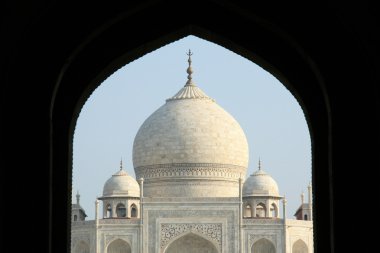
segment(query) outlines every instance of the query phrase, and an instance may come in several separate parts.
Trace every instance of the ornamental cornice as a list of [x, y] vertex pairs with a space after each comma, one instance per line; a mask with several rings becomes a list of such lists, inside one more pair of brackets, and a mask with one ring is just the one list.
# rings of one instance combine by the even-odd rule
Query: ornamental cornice
[[283, 224], [283, 219], [279, 219], [261, 218], [244, 218], [243, 221], [243, 225], [261, 224], [264, 225], [278, 225]]
[[107, 219], [101, 219], [99, 220], [99, 224], [103, 225], [114, 224], [140, 224], [140, 222], [141, 222], [139, 218], [130, 219], [124, 218], [120, 218], [114, 219], [116, 218], [109, 218]]
[[238, 179], [246, 174], [246, 168], [242, 166], [233, 165], [225, 164], [203, 163], [173, 163], [171, 164], [162, 164], [146, 166], [143, 166], [135, 168], [136, 176], [138, 178], [150, 179], [151, 178], [163, 178], [167, 177], [172, 178], [179, 177], [205, 177]]

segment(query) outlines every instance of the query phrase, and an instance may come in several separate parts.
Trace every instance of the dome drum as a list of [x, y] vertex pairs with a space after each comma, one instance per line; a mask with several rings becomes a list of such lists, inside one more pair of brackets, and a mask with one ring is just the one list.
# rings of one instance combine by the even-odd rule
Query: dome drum
[[156, 197], [160, 196], [171, 197], [235, 197], [239, 196], [239, 183], [238, 181], [241, 175], [245, 174], [247, 168], [240, 166], [217, 164], [170, 164], [149, 166], [145, 166], [135, 169], [138, 178], [144, 178], [144, 196], [149, 197]]
[[202, 197], [239, 197], [239, 185], [238, 181], [213, 180], [199, 179], [177, 179], [179, 180], [171, 179], [163, 179], [159, 181], [150, 182], [149, 184], [144, 184], [144, 196], [147, 197], [156, 197], [154, 198], [165, 197], [195, 198]]

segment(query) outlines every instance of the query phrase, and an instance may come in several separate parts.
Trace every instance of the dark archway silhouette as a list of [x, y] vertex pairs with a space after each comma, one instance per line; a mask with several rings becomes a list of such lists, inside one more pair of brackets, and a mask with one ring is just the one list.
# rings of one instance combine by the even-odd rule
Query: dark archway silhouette
[[[70, 245], [70, 229], [72, 132], [80, 109], [89, 95], [99, 83], [121, 66], [167, 43], [190, 34], [203, 38], [223, 46], [253, 61], [281, 80], [301, 103], [308, 121], [312, 142], [312, 156], [314, 205], [313, 218], [315, 233], [315, 252], [343, 252], [349, 240], [351, 250], [370, 253], [372, 244], [363, 244], [362, 241], [376, 241], [376, 234], [355, 232], [372, 229], [378, 219], [369, 223], [356, 219], [350, 219], [350, 227], [346, 226], [348, 217], [342, 216], [351, 200], [357, 198], [369, 203], [373, 198], [372, 194], [364, 195], [356, 188], [362, 188], [369, 192], [377, 192], [377, 177], [351, 172], [364, 167], [374, 176], [380, 166], [376, 147], [380, 146], [379, 93], [380, 67], [377, 60], [379, 56], [377, 9], [368, 2], [361, 2], [341, 4], [332, 2], [328, 5], [321, 2], [313, 4], [312, 8], [296, 2], [260, 3], [236, 1], [191, 1], [191, 8], [184, 8], [179, 2], [157, 0], [125, 1], [119, 5], [107, 2], [89, 7], [88, 3], [64, 1], [26, 1], [8, 2], [2, 28], [5, 45], [3, 49], [6, 61], [4, 80], [2, 87], [2, 142], [5, 152], [1, 162], [8, 168], [19, 167], [34, 169], [23, 170], [23, 177], [18, 176], [19, 171], [14, 169], [3, 169], [3, 178], [7, 179], [17, 177], [18, 183], [23, 186], [12, 190], [13, 195], [4, 190], [3, 195], [10, 204], [15, 195], [22, 196], [28, 188], [35, 198], [25, 198], [25, 205], [41, 207], [27, 210], [30, 217], [39, 217], [40, 233], [29, 234], [29, 239], [34, 241], [34, 247], [43, 252], [68, 252]], [[10, 226], [22, 226], [22, 220], [4, 218]], [[16, 217], [23, 217], [23, 210], [14, 209], [12, 213]], [[19, 245], [19, 250], [25, 246], [25, 251], [30, 250], [30, 244]], [[6, 240], [17, 240], [12, 234], [6, 236]], [[32, 116], [31, 120], [25, 121], [25, 115]]]
[[[112, 25], [99, 36], [104, 39], [105, 44], [86, 46], [64, 72], [63, 77], [57, 85], [57, 92], [52, 104], [53, 132], [53, 150], [61, 149], [66, 146], [66, 154], [72, 155], [72, 140], [76, 120], [83, 105], [94, 89], [117, 69], [135, 59], [170, 42], [191, 34], [223, 46], [251, 60], [265, 69], [280, 80], [290, 91], [298, 101], [303, 109], [310, 129], [313, 157], [320, 157], [322, 162], [317, 165], [313, 160], [313, 181], [328, 177], [329, 172], [328, 159], [328, 139], [329, 127], [328, 102], [324, 92], [323, 84], [319, 78], [318, 70], [288, 41], [280, 35], [266, 28], [252, 20], [251, 27], [263, 33], [263, 38], [268, 36], [272, 38], [273, 47], [268, 47], [265, 40], [258, 38], [250, 44], [250, 50], [242, 48], [238, 41], [232, 41], [233, 28], [220, 30], [212, 26], [212, 31], [205, 22], [203, 26], [189, 25], [186, 20], [173, 24], [164, 23], [160, 24], [160, 29], [152, 27], [139, 27], [147, 32], [148, 38], [140, 38], [139, 43], [149, 43], [150, 47], [135, 48], [124, 38], [113, 39], [118, 34], [108, 33], [110, 28], [114, 32], [126, 29], [131, 31], [135, 28], [128, 23], [131, 17], [126, 16], [116, 24]], [[68, 167], [66, 179], [71, 178], [72, 161], [63, 159], [62, 153], [53, 153], [53, 164], [60, 167], [64, 164]], [[319, 197], [331, 198], [331, 188], [325, 186], [313, 191], [317, 197], [314, 203], [318, 206]], [[113, 40], [113, 47], [107, 48], [109, 54], [100, 56], [94, 60], [92, 55], [97, 55], [97, 45], [101, 48], [105, 46]], [[330, 203], [325, 202], [319, 211], [332, 219]], [[94, 69], [85, 75], [80, 68], [84, 64], [93, 65]], [[325, 127], [312, 128], [313, 118], [309, 115], [317, 115], [318, 123]], [[296, 87], [304, 85], [304, 83], [308, 83], [308, 90], [301, 92]], [[331, 234], [331, 225], [330, 221], [321, 224]], [[283, 71], [287, 71], [286, 67], [291, 65], [296, 72], [291, 71], [285, 75]], [[79, 82], [87, 84], [80, 89], [72, 85]], [[60, 121], [66, 116], [67, 125], [63, 126]], [[279, 67], [283, 61], [287, 63], [282, 71]], [[269, 58], [276, 54], [283, 55], [278, 58]], [[67, 95], [71, 93], [71, 101], [67, 100]], [[148, 8], [144, 15], [154, 10]], [[233, 14], [239, 21], [239, 15]], [[242, 18], [240, 25], [245, 25]], [[113, 51], [115, 47], [120, 50]], [[330, 237], [324, 240], [330, 241]], [[67, 110], [73, 112], [68, 114]], [[298, 73], [303, 73], [302, 77]], [[318, 171], [316, 176], [314, 171]], [[72, 198], [68, 195], [68, 199]]]

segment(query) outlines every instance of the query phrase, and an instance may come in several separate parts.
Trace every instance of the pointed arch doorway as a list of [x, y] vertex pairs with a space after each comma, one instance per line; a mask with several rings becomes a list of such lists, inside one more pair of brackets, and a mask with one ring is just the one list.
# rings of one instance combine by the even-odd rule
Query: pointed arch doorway
[[206, 239], [196, 234], [192, 233], [189, 233], [177, 239], [170, 244], [164, 252], [165, 253], [219, 253], [213, 243]]

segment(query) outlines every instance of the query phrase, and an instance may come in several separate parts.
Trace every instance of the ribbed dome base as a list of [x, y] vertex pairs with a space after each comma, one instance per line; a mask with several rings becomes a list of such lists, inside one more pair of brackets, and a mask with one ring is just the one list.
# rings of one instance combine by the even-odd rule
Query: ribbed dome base
[[239, 178], [245, 176], [246, 168], [240, 166], [220, 164], [198, 163], [183, 163], [181, 164], [164, 164], [135, 168], [137, 178], [144, 178], [144, 196], [147, 197], [238, 197], [239, 193], [239, 185], [238, 187]]
[[162, 180], [148, 183], [144, 182], [144, 197], [211, 197], [239, 197], [239, 184], [237, 180], [233, 181], [208, 180], [192, 179], [187, 179], [177, 180], [169, 179], [167, 180]]

